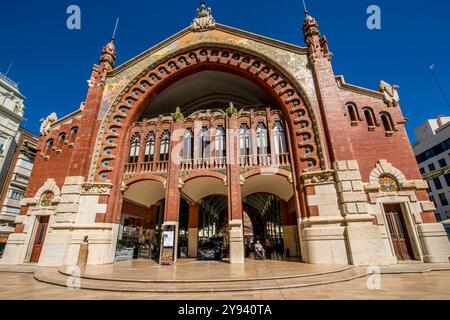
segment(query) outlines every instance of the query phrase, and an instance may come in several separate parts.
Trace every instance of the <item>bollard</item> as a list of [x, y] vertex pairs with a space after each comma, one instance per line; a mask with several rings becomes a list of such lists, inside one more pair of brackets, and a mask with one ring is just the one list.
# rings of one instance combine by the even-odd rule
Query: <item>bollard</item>
[[89, 245], [88, 236], [85, 236], [83, 241], [81, 245], [80, 244], [80, 249], [77, 264], [77, 266], [81, 268], [86, 267], [88, 259], [89, 249]]

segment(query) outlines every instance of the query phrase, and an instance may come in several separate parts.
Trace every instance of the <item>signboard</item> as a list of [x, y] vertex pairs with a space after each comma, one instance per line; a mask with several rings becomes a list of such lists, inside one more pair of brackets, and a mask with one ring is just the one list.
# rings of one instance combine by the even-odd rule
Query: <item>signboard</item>
[[163, 246], [166, 248], [173, 248], [175, 243], [175, 232], [173, 231], [164, 231], [163, 234]]
[[117, 262], [124, 261], [133, 260], [134, 248], [126, 248], [121, 250], [116, 251], [115, 261]]
[[175, 259], [175, 245], [176, 225], [164, 225], [162, 228], [162, 236], [161, 240], [162, 248], [160, 259], [160, 263], [163, 265], [172, 265]]

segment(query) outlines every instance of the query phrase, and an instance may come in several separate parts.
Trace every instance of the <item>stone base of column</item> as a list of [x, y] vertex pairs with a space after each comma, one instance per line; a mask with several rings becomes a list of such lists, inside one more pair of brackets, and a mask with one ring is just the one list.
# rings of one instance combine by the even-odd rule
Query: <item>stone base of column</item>
[[243, 220], [232, 220], [229, 224], [229, 237], [230, 241], [229, 248], [230, 264], [243, 264], [245, 261], [244, 245], [243, 228]]
[[9, 236], [8, 240], [2, 259], [0, 259], [0, 264], [11, 265], [18, 265], [26, 262], [25, 259], [26, 249], [26, 244], [28, 243], [27, 238], [28, 235], [24, 233], [18, 233], [16, 234], [14, 233]]
[[358, 224], [353, 225], [351, 224], [346, 227], [346, 235], [349, 253], [350, 263], [356, 266], [373, 266], [390, 265], [396, 263], [396, 259], [390, 255], [386, 249], [386, 247], [378, 226], [368, 223], [360, 225]]
[[[317, 217], [314, 222], [315, 224], [311, 224], [312, 220], [304, 224], [310, 225], [302, 230], [302, 235], [303, 249], [302, 255], [304, 262], [312, 264], [322, 264], [345, 265], [349, 265], [345, 240], [345, 227], [340, 226], [340, 223], [332, 223], [331, 217], [326, 217], [324, 220]], [[341, 220], [341, 217], [336, 217], [336, 222]], [[326, 225], [328, 221], [330, 224]]]
[[198, 252], [198, 228], [189, 228], [188, 247], [188, 258], [197, 258]]
[[424, 262], [429, 263], [448, 263], [450, 255], [450, 244], [444, 227], [442, 224], [434, 223], [428, 224], [422, 224], [418, 225], [418, 229], [419, 237], [421, 241], [424, 253]]
[[74, 225], [56, 224], [52, 227], [52, 231], [48, 233], [45, 242], [39, 261], [38, 265], [48, 267], [72, 266], [77, 264], [79, 254], [81, 245], [85, 236], [88, 236], [89, 246], [89, 253], [87, 257], [87, 265], [96, 265], [109, 264], [114, 262], [115, 252], [115, 246], [119, 224], [106, 224], [98, 223], [96, 224], [80, 224]]

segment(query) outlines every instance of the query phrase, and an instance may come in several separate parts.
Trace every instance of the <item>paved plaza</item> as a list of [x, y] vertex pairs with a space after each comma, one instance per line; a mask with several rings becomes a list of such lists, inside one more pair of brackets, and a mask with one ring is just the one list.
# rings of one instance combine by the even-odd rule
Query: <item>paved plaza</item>
[[[368, 277], [362, 268], [348, 268], [344, 266], [324, 267], [282, 262], [267, 261], [257, 264], [251, 262], [240, 268], [224, 264], [202, 264], [188, 263], [172, 267], [163, 267], [137, 262], [89, 268], [84, 271], [81, 283], [86, 282], [95, 285], [94, 278], [105, 286], [109, 283], [119, 291], [129, 286], [131, 282], [137, 282], [136, 288], [157, 288], [166, 284], [172, 288], [180, 288], [180, 292], [120, 292], [80, 289], [69, 289], [63, 286], [46, 283], [36, 280], [36, 276], [40, 273], [62, 276], [63, 269], [37, 269], [33, 266], [23, 267], [2, 267], [0, 274], [0, 300], [34, 300], [38, 299], [51, 300], [100, 300], [104, 299], [123, 300], [211, 300], [219, 299], [232, 300], [314, 300], [341, 299], [345, 300], [374, 299], [399, 299], [426, 300], [431, 299], [450, 300], [450, 265], [436, 265], [416, 264], [387, 267], [381, 268], [380, 289], [368, 290]], [[223, 280], [223, 288], [231, 288], [242, 287], [242, 291], [230, 292], [182, 292], [184, 287], [197, 288], [204, 286], [213, 287], [219, 285]], [[268, 285], [275, 282], [282, 287], [286, 282], [305, 286], [289, 289], [267, 289]], [[255, 285], [245, 292], [247, 282]], [[274, 269], [280, 272], [273, 273]], [[261, 289], [256, 288], [261, 284]]]

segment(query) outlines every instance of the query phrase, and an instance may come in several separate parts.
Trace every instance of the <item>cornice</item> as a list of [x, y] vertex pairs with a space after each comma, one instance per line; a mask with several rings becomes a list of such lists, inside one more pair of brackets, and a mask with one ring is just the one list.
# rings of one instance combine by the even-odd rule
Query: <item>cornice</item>
[[81, 111], [83, 110], [79, 109], [59, 119], [53, 123], [52, 122], [51, 129], [63, 124], [65, 122], [71, 119], [72, 118], [74, 118], [83, 112]]
[[4, 113], [8, 115], [19, 122], [19, 125], [22, 121], [23, 122], [27, 120], [23, 117], [17, 114], [11, 110], [7, 108], [2, 105], [0, 105], [0, 112]]
[[346, 83], [345, 79], [343, 75], [340, 75], [335, 77], [337, 84], [340, 89], [350, 91], [364, 95], [366, 95], [379, 99], [383, 100], [383, 94], [378, 91], [370, 89], [365, 88], [358, 86]]

